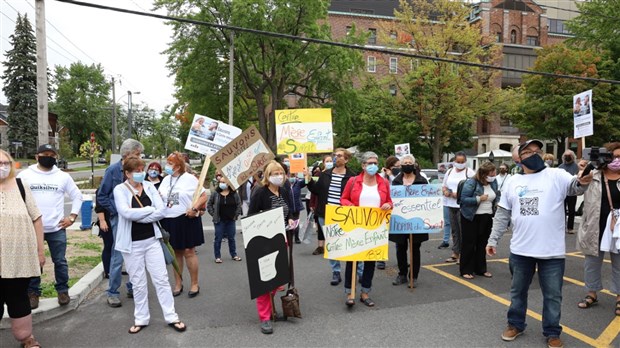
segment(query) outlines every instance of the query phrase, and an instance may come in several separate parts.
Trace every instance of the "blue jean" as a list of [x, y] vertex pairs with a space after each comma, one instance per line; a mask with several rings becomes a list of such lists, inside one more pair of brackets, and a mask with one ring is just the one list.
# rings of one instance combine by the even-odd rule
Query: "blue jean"
[[449, 207], [445, 206], [444, 205], [443, 210], [444, 228], [443, 241], [444, 243], [449, 244], [451, 232], [451, 225], [450, 220]]
[[[49, 248], [52, 260], [54, 264], [55, 286], [57, 293], [68, 292], [69, 289], [68, 284], [69, 277], [68, 270], [68, 264], [65, 257], [67, 242], [65, 228], [58, 231], [49, 233], [44, 233], [44, 239], [47, 243]], [[41, 277], [32, 277], [30, 281], [28, 292], [37, 294], [39, 297], [41, 294]]]
[[[112, 246], [112, 254], [110, 264], [109, 283], [109, 287], [107, 291], [109, 297], [119, 297], [120, 294], [119, 289], [121, 285], [122, 281], [122, 268], [123, 260], [122, 253], [115, 249], [115, 245]], [[117, 230], [118, 224], [118, 215], [110, 216], [111, 227], [113, 235], [115, 242]], [[128, 292], [132, 292], [132, 286], [131, 282], [127, 282], [126, 284]]]
[[546, 337], [559, 337], [562, 331], [560, 324], [561, 310], [563, 277], [565, 268], [565, 258], [541, 259], [517, 255], [511, 253], [509, 259], [509, 264], [512, 277], [511, 289], [510, 293], [511, 299], [511, 303], [507, 314], [508, 324], [516, 328], [520, 331], [525, 330], [526, 326], [525, 320], [527, 309], [528, 290], [537, 267], [538, 269], [539, 282], [543, 296], [543, 310], [542, 317], [543, 335]]
[[[332, 270], [332, 272], [336, 272], [341, 273], [341, 265], [340, 261], [336, 260], [334, 260], [328, 259], [329, 263]], [[362, 262], [358, 262], [357, 265], [358, 265], [357, 270], [358, 279], [361, 279], [361, 277], [363, 273], [364, 267], [364, 263]], [[318, 217], [318, 220], [320, 227], [325, 226], [325, 218], [323, 217]]]
[[214, 249], [214, 255], [216, 259], [221, 257], [220, 248], [221, 250], [222, 237], [226, 238], [228, 241], [229, 250], [231, 257], [237, 256], [236, 247], [235, 237], [236, 231], [236, 224], [234, 220], [220, 220], [220, 222], [214, 224], [215, 228]]
[[[358, 261], [357, 264], [362, 264], [364, 265], [362, 273], [360, 278], [359, 266], [357, 270], [358, 275], [358, 279], [361, 279], [361, 292], [368, 294], [371, 290], [375, 269], [375, 261]], [[351, 294], [352, 278], [352, 270], [353, 262], [347, 260], [346, 264], [345, 275], [345, 294]]]

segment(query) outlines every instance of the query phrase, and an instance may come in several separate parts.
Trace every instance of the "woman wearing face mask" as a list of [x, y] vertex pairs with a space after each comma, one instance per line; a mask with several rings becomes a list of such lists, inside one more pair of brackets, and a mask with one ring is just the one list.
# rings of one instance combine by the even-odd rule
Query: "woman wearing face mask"
[[[186, 172], [186, 161], [180, 153], [175, 152], [168, 156], [164, 170], [167, 175], [160, 184], [159, 191], [166, 207], [165, 212], [165, 219], [161, 220], [162, 225], [170, 234], [170, 243], [174, 249], [176, 259], [181, 269], [185, 263], [190, 274], [191, 283], [188, 294], [190, 298], [196, 297], [200, 290], [198, 277], [199, 261], [195, 251], [195, 247], [204, 244], [204, 238], [201, 217], [205, 212], [200, 209], [206, 203], [207, 197], [204, 188], [197, 201], [193, 203], [193, 196], [196, 189], [199, 185], [198, 178]], [[183, 285], [181, 277], [175, 271], [175, 287], [172, 296], [179, 296], [183, 291]]]
[[554, 166], [555, 156], [552, 154], [550, 153], [546, 153], [543, 155], [543, 159], [547, 167], [551, 168]]
[[[289, 210], [289, 196], [283, 187], [285, 180], [285, 172], [282, 166], [276, 161], [271, 160], [266, 166], [264, 170], [263, 186], [257, 188], [251, 199], [248, 215], [256, 214], [260, 212], [283, 207], [285, 227], [293, 223], [292, 216]], [[271, 324], [272, 302], [271, 298], [276, 291], [274, 290], [267, 293], [256, 298], [257, 311], [261, 322], [261, 331], [264, 335], [273, 333], [273, 328]]]
[[[392, 284], [399, 285], [408, 283], [408, 279], [410, 273], [408, 269], [409, 265], [407, 254], [409, 247], [409, 238], [412, 238], [413, 250], [413, 275], [414, 281], [413, 286], [415, 287], [420, 269], [421, 261], [420, 249], [422, 242], [427, 241], [429, 237], [428, 233], [420, 234], [413, 234], [412, 230], [410, 234], [389, 234], [389, 240], [396, 243], [396, 255], [399, 272]], [[396, 176], [392, 182], [392, 186], [404, 185], [406, 186], [428, 184], [428, 180], [421, 176], [415, 165], [415, 160], [414, 156], [410, 154], [406, 154], [400, 159], [401, 168], [401, 172]]]
[[223, 237], [227, 239], [231, 258], [236, 261], [243, 260], [237, 255], [235, 238], [236, 228], [236, 221], [242, 212], [241, 205], [241, 201], [239, 195], [227, 183], [225, 178], [219, 175], [218, 186], [210, 197], [207, 206], [208, 213], [212, 216], [215, 229], [214, 250], [215, 263], [222, 263], [220, 250]]
[[155, 188], [158, 189], [163, 179], [162, 175], [162, 169], [161, 165], [157, 162], [151, 162], [148, 166], [147, 173], [147, 177], [146, 179], [153, 184], [154, 184]]
[[512, 176], [508, 172], [508, 165], [504, 163], [502, 163], [499, 167], [499, 173], [496, 179], [498, 188], [501, 191], [503, 187], [505, 182]]
[[[346, 206], [353, 206], [374, 207], [388, 210], [392, 208], [389, 183], [378, 174], [378, 156], [373, 152], [365, 152], [362, 156], [362, 164], [363, 172], [359, 175], [349, 180], [342, 194], [341, 200], [341, 205]], [[374, 275], [375, 261], [364, 261], [364, 268], [361, 280], [361, 291], [360, 302], [371, 308], [375, 303], [370, 299], [369, 295], [372, 285], [372, 280]], [[352, 262], [347, 262], [345, 274], [345, 291], [347, 294], [346, 306], [350, 307], [355, 304], [354, 296], [351, 292], [352, 268]]]
[[171, 328], [179, 332], [187, 330], [185, 324], [180, 321], [175, 309], [160, 239], [162, 235], [156, 222], [164, 218], [165, 208], [162, 199], [154, 185], [145, 180], [144, 161], [137, 157], [128, 157], [123, 162], [123, 171], [127, 180], [114, 188], [114, 199], [119, 218], [114, 248], [122, 253], [133, 289], [135, 307], [134, 312], [134, 325], [129, 328], [129, 334], [136, 334], [149, 325], [150, 317], [148, 302], [148, 288], [146, 270], [150, 274], [151, 280], [156, 292], [165, 320]]
[[[300, 213], [303, 209], [301, 189], [306, 186], [303, 172], [297, 173], [290, 173], [290, 162], [285, 162], [284, 170], [287, 178], [283, 186], [286, 190], [289, 197], [289, 209], [293, 220], [299, 221]], [[299, 228], [297, 225], [293, 231], [295, 244], [300, 244], [301, 242], [299, 238]], [[284, 161], [288, 161], [287, 157]]]
[[391, 183], [394, 179], [401, 171], [401, 161], [395, 156], [388, 156], [385, 161], [385, 165], [380, 174]]
[[495, 165], [491, 162], [485, 162], [480, 167], [474, 177], [467, 179], [462, 189], [460, 206], [462, 239], [460, 265], [460, 273], [463, 278], [469, 279], [473, 279], [475, 274], [489, 278], [493, 275], [487, 271], [486, 254], [485, 248], [491, 232], [494, 209], [500, 198], [500, 192], [497, 185], [496, 178], [496, 170]]
[[[612, 161], [598, 170], [593, 170], [593, 179], [584, 195], [584, 207], [582, 220], [577, 236], [577, 248], [585, 254], [584, 271], [584, 280], [587, 294], [583, 300], [578, 303], [579, 308], [588, 308], [597, 303], [597, 292], [603, 289], [601, 272], [605, 251], [609, 251], [612, 266], [610, 291], [616, 295], [616, 301], [614, 312], [616, 316], [620, 316], [620, 255], [618, 239], [613, 237], [612, 229], [616, 234], [620, 227], [620, 169], [620, 141], [604, 145], [612, 155]], [[612, 225], [611, 211], [617, 214], [615, 224]]]

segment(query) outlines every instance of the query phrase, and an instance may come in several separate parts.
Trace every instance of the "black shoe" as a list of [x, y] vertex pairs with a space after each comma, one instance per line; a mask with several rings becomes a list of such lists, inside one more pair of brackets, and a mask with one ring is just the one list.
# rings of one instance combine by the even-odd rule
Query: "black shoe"
[[122, 275], [127, 275], [129, 274], [125, 271], [122, 271]]
[[193, 298], [197, 296], [198, 295], [200, 291], [200, 287], [198, 287], [197, 291], [193, 292], [195, 291], [190, 291], [188, 292], [188, 296], [189, 298]]
[[407, 276], [398, 275], [392, 283], [395, 286], [404, 284], [408, 283], [408, 281]]
[[333, 272], [332, 281], [331, 279], [330, 285], [335, 286], [342, 282], [340, 272]]
[[383, 261], [377, 261], [376, 264], [377, 269], [382, 270], [384, 270], [386, 267], [386, 263]]
[[261, 332], [264, 334], [272, 334], [273, 332], [273, 328], [270, 321], [268, 320], [266, 321], [262, 321], [261, 324]]
[[295, 244], [300, 244], [301, 242], [301, 240], [297, 238], [295, 240]]
[[449, 243], [443, 242], [438, 246], [438, 249], [445, 249], [449, 247]]

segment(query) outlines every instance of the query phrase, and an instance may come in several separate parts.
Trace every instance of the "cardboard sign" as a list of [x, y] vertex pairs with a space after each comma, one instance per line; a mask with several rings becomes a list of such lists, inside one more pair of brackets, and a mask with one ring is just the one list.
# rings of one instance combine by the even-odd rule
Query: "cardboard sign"
[[275, 157], [261, 136], [255, 126], [251, 126], [210, 158], [212, 162], [222, 173], [234, 189], [237, 189], [253, 175], [262, 169], [266, 163]]
[[333, 151], [333, 138], [331, 109], [328, 108], [318, 109], [297, 109], [275, 110], [277, 154], [305, 153], [329, 153]]
[[391, 186], [391, 195], [393, 203], [393, 208], [390, 220], [390, 234], [404, 234], [443, 233], [444, 224], [442, 186], [441, 184], [428, 184], [426, 185], [415, 185], [405, 186], [403, 185]]
[[388, 230], [390, 211], [378, 208], [326, 205], [325, 225], [323, 229], [325, 236], [325, 251], [324, 258], [343, 261], [388, 261]]
[[592, 90], [589, 90], [573, 96], [573, 102], [574, 130], [574, 138], [578, 138], [593, 135], [593, 117], [592, 94]]
[[231, 141], [241, 133], [241, 129], [227, 124], [221, 121], [211, 119], [207, 117], [196, 114], [192, 122], [185, 146], [185, 149], [209, 156], [214, 154]]
[[290, 281], [290, 274], [288, 264], [288, 259], [283, 209], [282, 207], [243, 218], [241, 221], [250, 289], [251, 299], [254, 299], [261, 295], [265, 294]]
[[290, 168], [290, 172], [293, 173], [302, 173], [306, 170], [307, 166], [306, 154], [302, 153], [297, 153], [295, 154], [290, 154], [289, 156]]

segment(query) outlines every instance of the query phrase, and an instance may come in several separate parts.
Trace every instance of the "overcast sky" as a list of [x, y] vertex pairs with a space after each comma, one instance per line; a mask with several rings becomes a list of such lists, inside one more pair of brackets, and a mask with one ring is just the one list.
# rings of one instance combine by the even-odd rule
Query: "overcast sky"
[[[47, 55], [48, 65], [52, 71], [56, 65], [68, 66], [77, 61], [87, 64], [100, 63], [109, 78], [114, 76], [117, 81], [116, 88], [116, 99], [120, 104], [127, 105], [127, 91], [140, 92], [139, 96], [134, 93], [133, 103], [144, 103], [159, 112], [175, 101], [173, 97], [174, 89], [172, 77], [168, 77], [169, 72], [165, 66], [167, 57], [160, 53], [167, 48], [172, 32], [163, 20], [63, 3], [52, 0], [45, 0], [46, 12]], [[17, 12], [26, 13], [34, 29], [35, 25], [35, 0], [0, 0], [0, 58], [4, 63], [6, 51], [12, 48], [8, 37], [13, 34]], [[145, 12], [151, 12], [152, 0], [81, 0], [81, 1]], [[7, 104], [6, 98], [0, 89], [0, 103]], [[0, 73], [3, 68], [0, 64]]]

